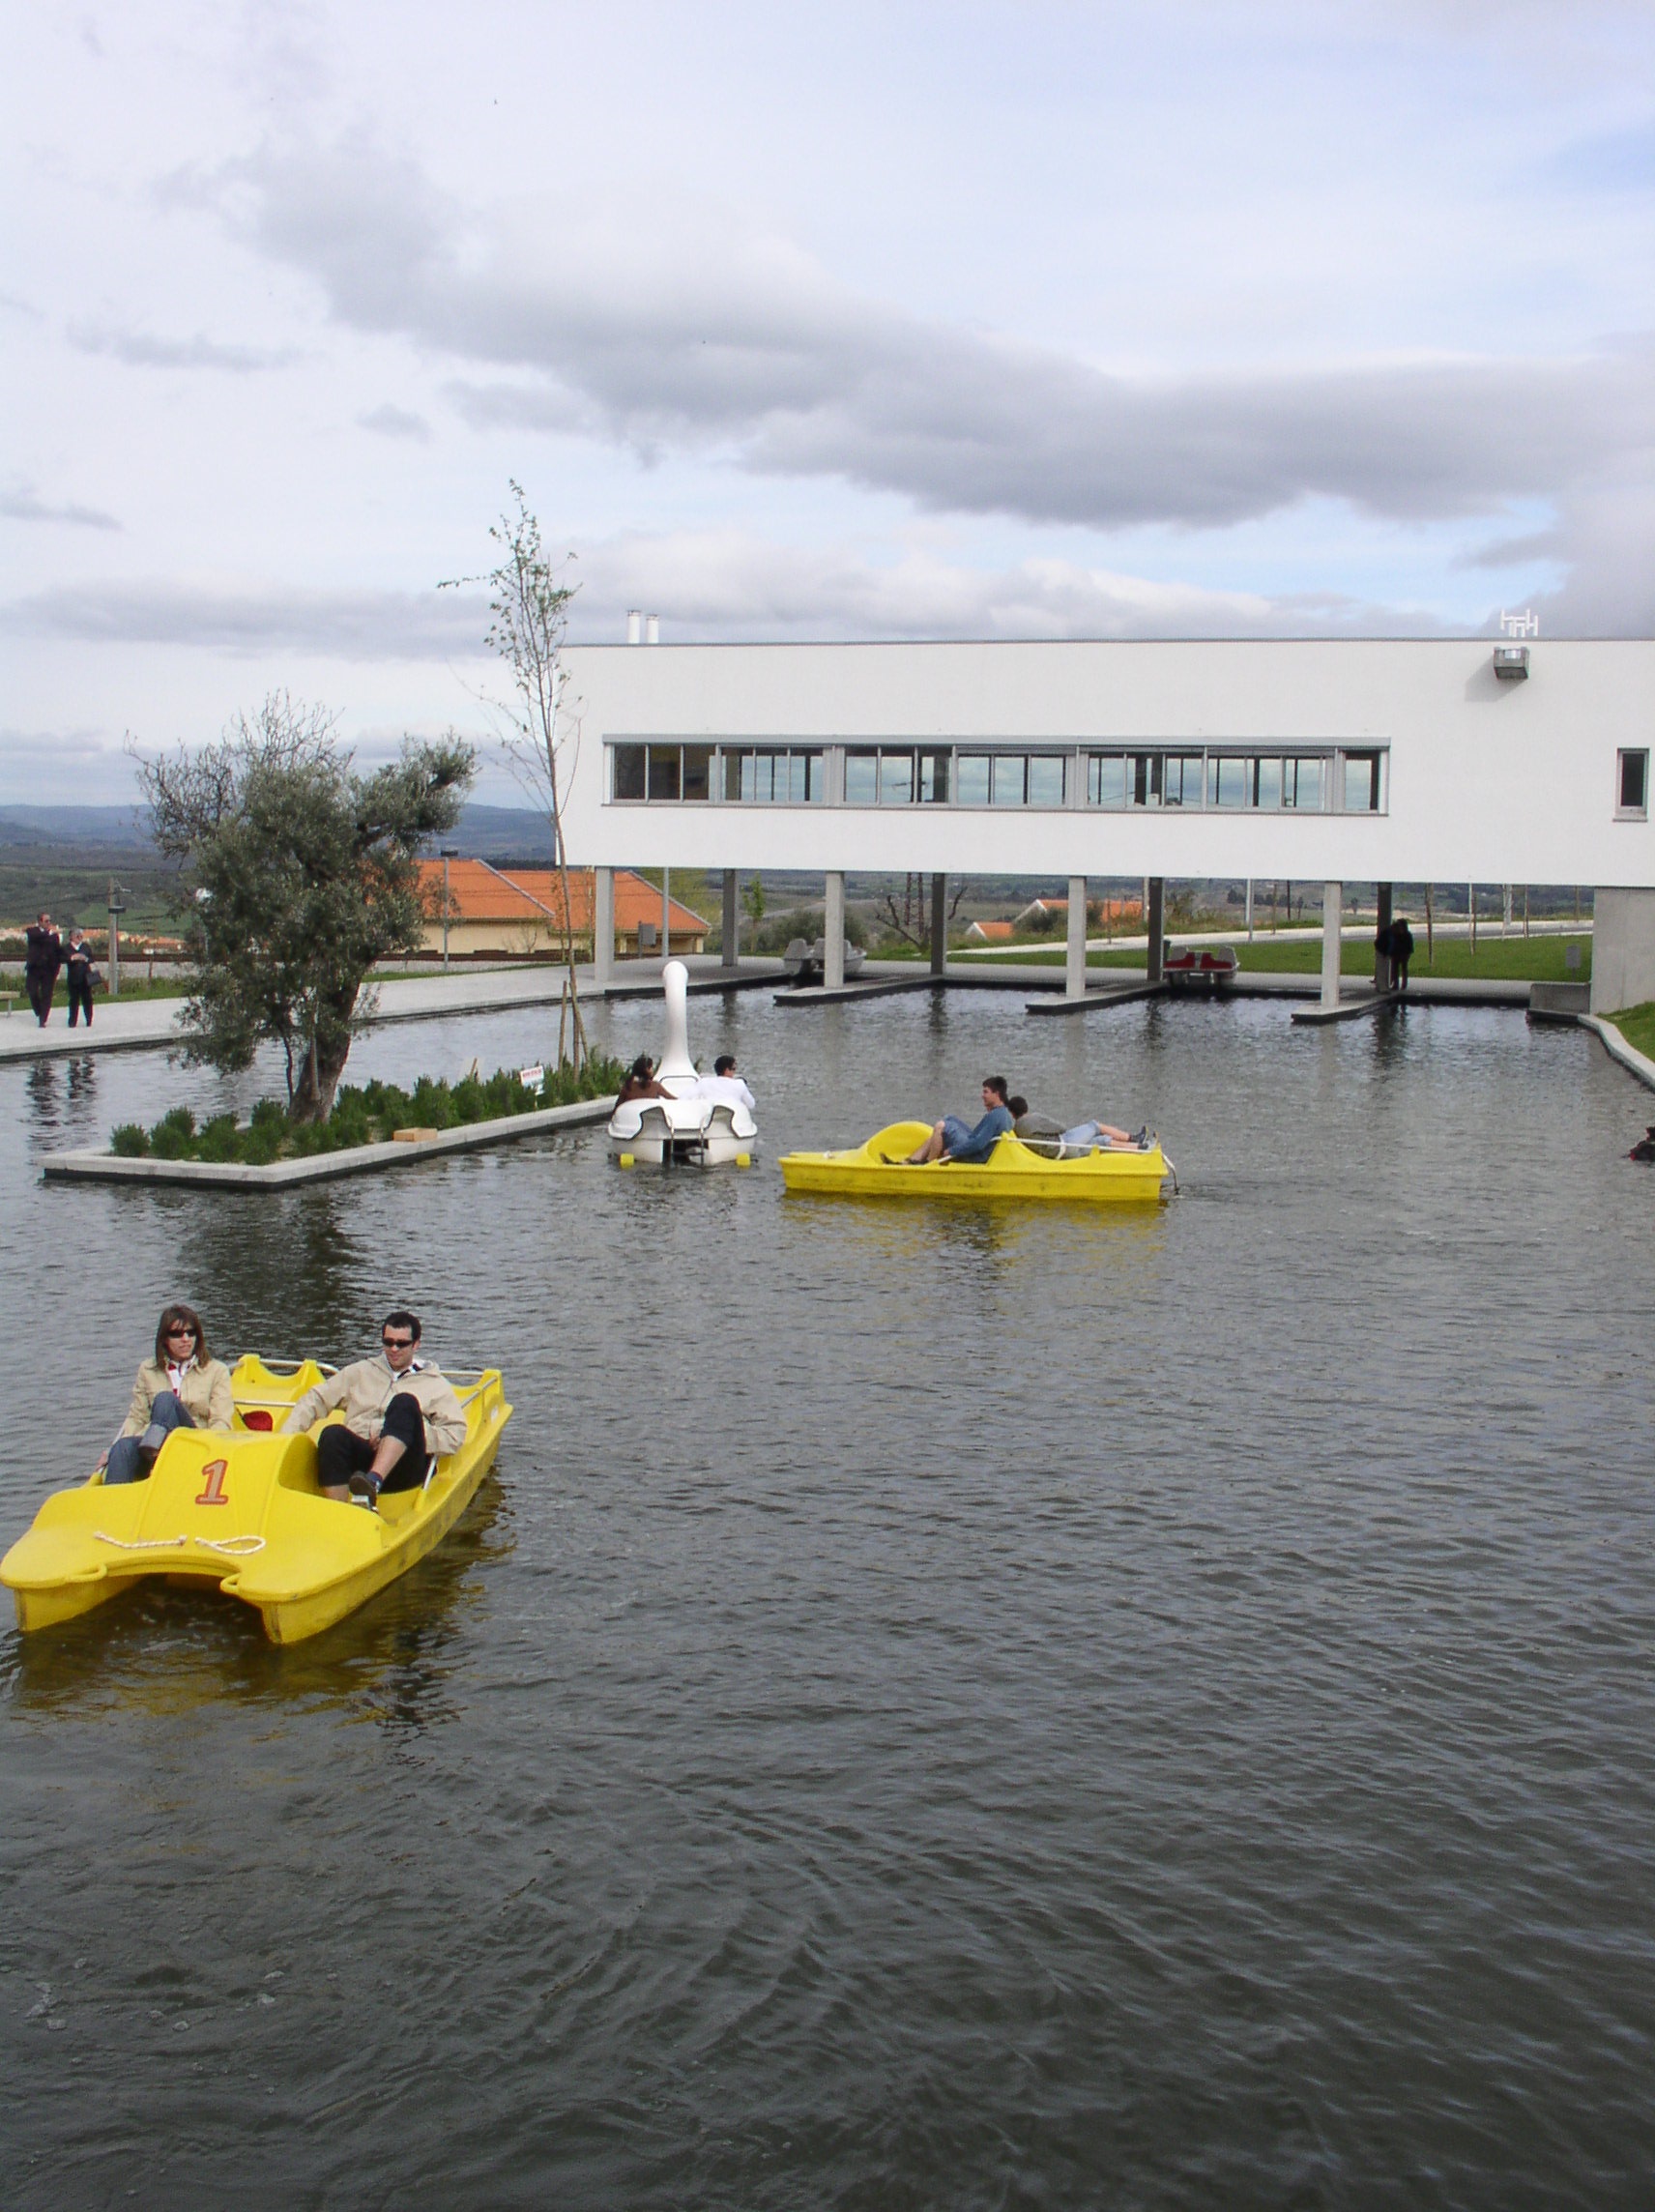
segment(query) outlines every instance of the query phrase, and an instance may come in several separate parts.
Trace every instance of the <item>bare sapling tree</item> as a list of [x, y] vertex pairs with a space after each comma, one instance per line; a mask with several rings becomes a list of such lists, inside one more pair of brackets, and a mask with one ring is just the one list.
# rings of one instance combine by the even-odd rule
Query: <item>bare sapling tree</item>
[[[539, 525], [515, 479], [508, 481], [516, 511], [504, 513], [488, 532], [502, 557], [485, 577], [456, 580], [488, 583], [491, 622], [485, 637], [509, 671], [513, 696], [505, 701], [487, 699], [510, 771], [548, 821], [561, 894], [556, 920], [566, 976], [560, 1012], [559, 1056], [581, 1067], [590, 1052], [579, 1008], [569, 867], [564, 827], [564, 806], [578, 757], [581, 719], [566, 697], [566, 673], [561, 657], [568, 606], [579, 587], [561, 582], [561, 571], [546, 560]], [[597, 921], [595, 897], [593, 918], [594, 938]]]
[[356, 1030], [369, 1007], [363, 991], [377, 960], [420, 947], [426, 917], [417, 858], [423, 842], [453, 828], [476, 770], [473, 749], [453, 733], [435, 742], [405, 739], [398, 759], [365, 777], [355, 773], [331, 713], [274, 692], [252, 717], [238, 714], [218, 743], [137, 762], [158, 849], [180, 863], [179, 906], [203, 928], [195, 983], [183, 1016], [187, 1058], [230, 1072], [249, 1066], [260, 1044], [275, 1041], [284, 1054], [289, 1112], [300, 1122], [327, 1120]]
[[[900, 908], [893, 892], [888, 889], [884, 893], [882, 918], [890, 932], [922, 951], [929, 949], [931, 922], [927, 905], [927, 877], [911, 873], [904, 878], [904, 891]], [[967, 887], [964, 879], [956, 878], [953, 896], [946, 909], [945, 922], [951, 924], [956, 917]]]

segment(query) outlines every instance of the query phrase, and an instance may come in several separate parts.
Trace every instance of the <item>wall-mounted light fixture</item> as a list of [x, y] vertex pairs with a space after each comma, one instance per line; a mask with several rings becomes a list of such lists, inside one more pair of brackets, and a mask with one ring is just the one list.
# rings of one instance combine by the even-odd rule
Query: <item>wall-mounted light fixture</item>
[[1525, 645], [1502, 644], [1494, 649], [1494, 670], [1496, 678], [1507, 680], [1525, 680], [1529, 672], [1529, 650]]

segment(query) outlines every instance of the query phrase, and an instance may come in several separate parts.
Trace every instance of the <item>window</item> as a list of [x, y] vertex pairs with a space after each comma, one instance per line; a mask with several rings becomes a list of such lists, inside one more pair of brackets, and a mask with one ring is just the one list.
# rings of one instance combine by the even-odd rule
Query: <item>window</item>
[[1649, 751], [1645, 749], [1621, 749], [1617, 755], [1617, 798], [1616, 818], [1626, 820], [1648, 820]]
[[1134, 807], [1159, 806], [1161, 796], [1162, 759], [1160, 754], [1138, 753], [1127, 756], [1128, 804]]
[[722, 751], [722, 790], [728, 803], [816, 803], [826, 798], [824, 756], [820, 749], [802, 750], [724, 747]]
[[1117, 809], [1124, 807], [1126, 800], [1126, 761], [1120, 754], [1093, 754], [1088, 760], [1087, 803], [1091, 806]]
[[980, 806], [989, 804], [990, 755], [966, 752], [958, 757], [958, 803], [970, 806]]
[[915, 771], [915, 755], [909, 751], [883, 751], [880, 757], [880, 804], [885, 805], [912, 803], [914, 797]]
[[641, 800], [645, 798], [646, 780], [646, 746], [636, 743], [625, 743], [613, 746], [613, 797], [618, 801]]
[[1060, 755], [1031, 755], [1028, 762], [1027, 802], [1031, 807], [1060, 808], [1066, 801], [1065, 757]]
[[1285, 758], [1282, 763], [1281, 805], [1285, 809], [1320, 811], [1323, 805], [1324, 773], [1327, 764], [1321, 757]]
[[1207, 805], [1216, 808], [1246, 808], [1250, 801], [1255, 763], [1243, 757], [1216, 755], [1209, 757], [1207, 765]]
[[1163, 766], [1163, 804], [1169, 807], [1200, 807], [1203, 801], [1204, 757], [1200, 754], [1188, 755], [1167, 754]]
[[1378, 812], [1379, 808], [1379, 755], [1376, 753], [1347, 753], [1344, 765], [1343, 812]]
[[686, 745], [682, 749], [682, 799], [687, 801], [706, 801], [710, 799], [713, 748], [710, 745]]
[[649, 773], [648, 796], [651, 801], [671, 801], [679, 799], [681, 787], [681, 748], [676, 745], [653, 745], [649, 747]]
[[921, 803], [946, 803], [949, 798], [950, 782], [949, 773], [950, 754], [947, 749], [935, 748], [921, 751], [918, 756], [919, 771], [919, 786], [918, 797]]
[[1026, 802], [1025, 781], [1027, 762], [1022, 754], [995, 755], [993, 762], [991, 802], [996, 806], [1023, 806]]
[[847, 753], [845, 764], [845, 802], [849, 805], [872, 805], [878, 802], [879, 781], [879, 756], [876, 751], [853, 749]]

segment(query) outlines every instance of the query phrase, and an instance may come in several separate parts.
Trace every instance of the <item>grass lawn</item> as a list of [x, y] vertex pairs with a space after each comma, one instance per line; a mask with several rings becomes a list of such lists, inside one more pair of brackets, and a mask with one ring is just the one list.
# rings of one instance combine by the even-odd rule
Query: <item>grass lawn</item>
[[[1426, 958], [1424, 930], [1419, 929], [1409, 977], [1558, 981], [1590, 979], [1592, 938], [1550, 936], [1534, 938], [1481, 936], [1473, 956], [1468, 938], [1438, 938], [1433, 961]], [[1321, 938], [1247, 941], [1240, 935], [1213, 940], [1234, 945], [1242, 971], [1292, 974], [1321, 974]], [[1342, 946], [1342, 973], [1349, 976], [1372, 977], [1375, 960], [1370, 939], [1347, 939]], [[1142, 949], [1089, 952], [1088, 968], [1144, 968], [1146, 955]], [[1033, 946], [1019, 957], [1031, 965], [1061, 967], [1064, 951]], [[968, 952], [950, 953], [950, 960], [963, 964], [997, 966], [995, 958]], [[1565, 947], [1572, 944], [1581, 946], [1581, 965], [1575, 970], [1566, 966]]]
[[1616, 1013], [1609, 1017], [1635, 1049], [1655, 1061], [1655, 1001]]

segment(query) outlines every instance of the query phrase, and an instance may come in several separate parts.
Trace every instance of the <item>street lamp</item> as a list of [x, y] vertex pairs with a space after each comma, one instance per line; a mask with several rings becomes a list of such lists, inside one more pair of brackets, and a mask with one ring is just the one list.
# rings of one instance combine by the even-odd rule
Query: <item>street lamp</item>
[[440, 848], [443, 864], [443, 967], [447, 973], [450, 963], [449, 928], [450, 924], [450, 862], [452, 858], [459, 857], [458, 848]]
[[120, 986], [119, 949], [119, 917], [128, 908], [115, 880], [111, 877], [107, 904], [108, 921], [108, 991], [111, 998], [118, 997]]
[[194, 896], [201, 924], [203, 945], [203, 964], [210, 957], [210, 945], [207, 924], [207, 916], [212, 897], [210, 889], [204, 886], [196, 889]]

